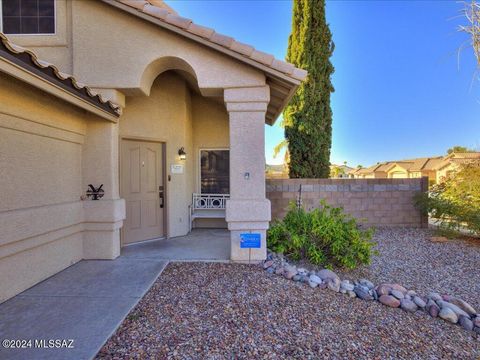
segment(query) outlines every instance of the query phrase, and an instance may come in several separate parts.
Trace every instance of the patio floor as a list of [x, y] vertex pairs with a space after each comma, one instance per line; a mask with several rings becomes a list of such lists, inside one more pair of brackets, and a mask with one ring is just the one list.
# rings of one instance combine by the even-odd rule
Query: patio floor
[[172, 260], [178, 260], [193, 261], [197, 260], [204, 261], [228, 261], [230, 257], [230, 234], [228, 230], [224, 229], [196, 229], [186, 236], [149, 241], [137, 244], [128, 245], [122, 249], [122, 257], [126, 258], [143, 259]]
[[[187, 236], [146, 242], [128, 246], [122, 249], [122, 255], [117, 260], [84, 260], [60, 272], [0, 305], [0, 340], [32, 340], [32, 344], [23, 349], [7, 349], [0, 345], [0, 359], [92, 359], [100, 348], [122, 322], [130, 311], [150, 288], [170, 260], [177, 261], [221, 261], [228, 260], [230, 253], [230, 243], [229, 232], [225, 230], [203, 229], [194, 231]], [[57, 339], [73, 339], [73, 349], [48, 349], [36, 347], [35, 340], [54, 340]]]

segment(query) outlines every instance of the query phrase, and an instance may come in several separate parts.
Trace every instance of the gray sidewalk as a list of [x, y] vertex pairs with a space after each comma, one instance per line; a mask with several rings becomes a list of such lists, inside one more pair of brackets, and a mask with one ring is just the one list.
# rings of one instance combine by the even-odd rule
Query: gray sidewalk
[[[82, 261], [51, 277], [0, 305], [0, 341], [9, 340], [32, 340], [31, 348], [11, 350], [0, 345], [0, 360], [12, 359], [72, 359], [79, 360], [92, 358], [120, 324], [128, 313], [148, 290], [167, 264], [167, 260], [128, 258], [123, 256], [113, 261], [103, 260]], [[73, 348], [55, 349], [35, 348], [35, 340], [55, 340], [53, 339], [73, 340]]]

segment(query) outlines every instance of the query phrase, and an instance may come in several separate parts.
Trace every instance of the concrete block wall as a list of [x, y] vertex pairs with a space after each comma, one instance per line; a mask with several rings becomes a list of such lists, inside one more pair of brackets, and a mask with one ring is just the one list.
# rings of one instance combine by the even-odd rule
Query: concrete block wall
[[379, 227], [393, 227], [397, 226], [410, 227], [428, 227], [428, 218], [417, 209], [414, 204], [414, 196], [428, 190], [428, 177], [412, 179], [270, 179], [266, 181], [266, 196], [271, 201], [272, 213], [272, 220], [284, 218], [290, 202], [296, 202], [299, 196], [300, 186], [303, 206], [309, 210], [318, 207], [322, 198], [329, 204], [336, 207], [343, 207], [344, 211], [358, 219], [363, 225]]

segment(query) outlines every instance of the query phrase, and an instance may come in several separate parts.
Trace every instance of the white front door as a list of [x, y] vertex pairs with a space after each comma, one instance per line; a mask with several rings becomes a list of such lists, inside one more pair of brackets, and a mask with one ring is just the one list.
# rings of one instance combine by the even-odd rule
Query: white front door
[[122, 244], [127, 244], [140, 241], [157, 238], [164, 236], [164, 205], [165, 197], [163, 159], [163, 151], [161, 143], [128, 140], [122, 140], [121, 147], [121, 196], [126, 200], [126, 219], [123, 229]]

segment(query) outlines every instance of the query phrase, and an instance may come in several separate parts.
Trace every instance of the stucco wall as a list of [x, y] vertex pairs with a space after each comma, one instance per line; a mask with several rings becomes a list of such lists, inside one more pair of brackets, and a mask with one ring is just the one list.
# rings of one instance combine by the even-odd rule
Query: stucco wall
[[82, 192], [82, 175], [81, 170], [82, 146], [86, 132], [85, 113], [0, 73], [0, 170], [1, 174], [0, 179], [0, 302], [46, 278], [81, 259], [83, 255], [82, 231], [83, 213], [82, 204], [79, 200]]
[[[119, 228], [124, 217], [123, 202], [118, 199], [117, 148], [117, 125], [86, 112], [0, 72], [0, 165], [0, 302], [9, 298], [84, 258], [115, 258], [119, 253]], [[88, 183], [98, 185], [104, 183], [106, 191], [102, 201], [80, 201]]]
[[[194, 70], [200, 87], [221, 93], [221, 88], [228, 87], [265, 85], [265, 77], [262, 72], [219, 53], [148, 22], [98, 1], [73, 1], [72, 6], [73, 21], [72, 28], [74, 74], [93, 87], [122, 89], [126, 92], [140, 90], [148, 92], [151, 83], [159, 73], [168, 69], [172, 63], [155, 63], [160, 58], [170, 57], [182, 59]], [[153, 76], [143, 77], [145, 72], [151, 72]], [[129, 29], [124, 32], [119, 29]]]
[[343, 207], [345, 211], [361, 221], [364, 225], [373, 226], [401, 226], [424, 227], [428, 225], [427, 217], [414, 206], [414, 196], [428, 189], [428, 177], [415, 179], [305, 179], [267, 180], [266, 193], [272, 204], [272, 219], [280, 219], [285, 215], [290, 202], [296, 202], [298, 198], [300, 185], [302, 186], [302, 203], [308, 210], [317, 207], [322, 199], [332, 206]]
[[[199, 190], [199, 149], [204, 148], [228, 148], [228, 117], [224, 105], [196, 94], [192, 94], [184, 78], [173, 72], [165, 72], [156, 79], [152, 87], [150, 96], [132, 96], [126, 98], [126, 107], [119, 123], [119, 130], [120, 138], [141, 139], [162, 142], [166, 144], [166, 159], [167, 197], [166, 201], [167, 217], [167, 236], [172, 237], [185, 235], [189, 230], [189, 220], [188, 207], [191, 203], [192, 193]], [[172, 164], [184, 164], [184, 174], [171, 174], [170, 169]], [[187, 160], [179, 160], [178, 151], [183, 146], [187, 154]], [[172, 177], [168, 182], [168, 175]]]
[[[167, 235], [171, 237], [185, 235], [189, 230], [188, 217], [188, 206], [193, 188], [193, 163], [190, 158], [185, 161], [179, 160], [178, 151], [183, 146], [188, 154], [192, 154], [192, 124], [190, 112], [191, 105], [190, 92], [184, 79], [175, 73], [168, 72], [159, 76], [154, 83], [149, 96], [126, 97], [126, 109], [119, 122], [119, 133], [121, 138], [140, 139], [161, 142], [165, 143], [166, 173], [167, 182], [165, 184], [167, 192], [166, 204], [167, 214]], [[184, 164], [184, 174], [171, 174], [170, 170], [171, 164]], [[170, 174], [171, 181], [167, 180]]]

